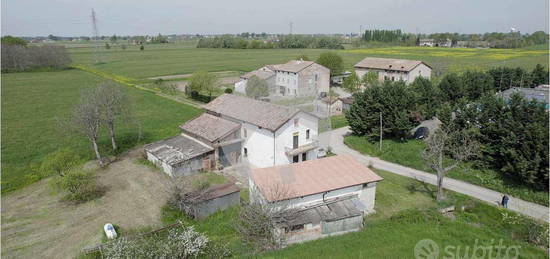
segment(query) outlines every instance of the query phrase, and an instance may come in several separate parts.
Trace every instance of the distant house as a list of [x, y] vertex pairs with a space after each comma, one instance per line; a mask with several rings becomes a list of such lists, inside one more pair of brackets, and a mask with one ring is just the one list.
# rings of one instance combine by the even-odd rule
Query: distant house
[[284, 64], [269, 65], [248, 73], [242, 76], [240, 81], [234, 84], [237, 92], [245, 94], [246, 86], [248, 80], [251, 76], [255, 75], [268, 81], [269, 93], [270, 96], [287, 96], [292, 97], [319, 96], [328, 93], [330, 82], [330, 70], [322, 66], [311, 61], [296, 60], [292, 60]]
[[204, 190], [199, 190], [185, 194], [184, 199], [188, 202], [183, 206], [186, 213], [194, 218], [201, 219], [218, 211], [223, 210], [236, 205], [240, 204], [240, 190], [234, 183], [226, 183], [212, 186]]
[[358, 62], [354, 67], [357, 75], [361, 78], [366, 74], [371, 71], [378, 73], [379, 81], [391, 80], [392, 81], [398, 81], [402, 80], [408, 84], [413, 82], [418, 77], [422, 77], [430, 79], [432, 67], [421, 61], [398, 59], [380, 58], [368, 57]]
[[351, 105], [353, 102], [353, 97], [349, 96], [351, 97], [340, 98], [340, 99], [342, 102], [342, 109], [343, 111], [347, 111], [349, 110]]
[[320, 105], [316, 105], [317, 113], [318, 114], [327, 114], [328, 116], [341, 115], [342, 113], [343, 108], [343, 104], [341, 99], [337, 97], [334, 97], [326, 96], [317, 101], [321, 104]]
[[272, 65], [268, 65], [256, 70], [247, 73], [241, 76], [239, 81], [235, 83], [235, 91], [246, 95], [246, 88], [248, 80], [253, 76], [257, 76], [259, 78], [267, 81], [270, 94], [275, 94], [276, 90], [275, 85], [275, 74], [274, 69]]
[[499, 96], [503, 98], [504, 100], [509, 101], [513, 94], [520, 94], [524, 98], [530, 101], [534, 100], [541, 103], [547, 110], [550, 108], [549, 103], [549, 91], [547, 85], [541, 85], [535, 88], [526, 88], [514, 87], [506, 90], [497, 94]]
[[423, 39], [419, 39], [419, 46], [434, 47], [435, 45], [435, 41], [434, 39], [430, 39], [427, 38]]
[[297, 214], [294, 219], [278, 226], [277, 233], [284, 235], [286, 244], [290, 244], [360, 230], [363, 226], [363, 216], [374, 211], [376, 184], [383, 179], [350, 155], [339, 155], [295, 164], [253, 169], [249, 181], [250, 203], [268, 204], [275, 208], [296, 210]]
[[351, 75], [351, 72], [347, 71], [346, 71], [339, 75], [335, 75], [331, 77], [331, 83], [335, 85], [342, 85], [345, 79]]
[[296, 60], [292, 60], [284, 64], [276, 65], [274, 67], [276, 74], [276, 81], [277, 93], [282, 96], [291, 96], [296, 97], [325, 95], [329, 92], [330, 80], [330, 70], [323, 66], [310, 61]]

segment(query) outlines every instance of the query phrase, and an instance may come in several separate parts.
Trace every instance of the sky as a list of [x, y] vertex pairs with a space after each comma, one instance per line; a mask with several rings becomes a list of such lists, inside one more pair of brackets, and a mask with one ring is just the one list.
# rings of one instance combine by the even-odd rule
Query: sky
[[91, 11], [93, 7], [97, 15], [99, 35], [114, 35], [199, 34], [215, 34], [248, 32], [289, 33], [289, 23], [293, 22], [293, 33], [298, 34], [325, 33], [357, 33], [361, 29], [398, 29], [412, 33], [455, 32], [462, 33], [507, 32], [513, 27], [525, 34], [540, 30], [549, 31], [549, 0], [386, 0], [382, 1], [364, 0], [319, 0], [315, 1], [287, 0], [262, 1], [258, 0], [226, 0], [220, 1], [198, 0], [19, 0], [1, 0], [1, 34], [17, 36], [45, 36], [51, 34], [58, 36], [92, 36]]

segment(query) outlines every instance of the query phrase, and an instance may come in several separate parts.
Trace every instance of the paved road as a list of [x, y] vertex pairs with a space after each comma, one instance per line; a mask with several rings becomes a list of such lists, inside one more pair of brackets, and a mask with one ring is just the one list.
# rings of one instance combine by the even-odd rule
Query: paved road
[[[371, 165], [375, 168], [383, 170], [411, 178], [431, 184], [436, 185], [437, 176], [433, 174], [392, 163], [362, 154], [346, 146], [343, 141], [345, 135], [350, 132], [348, 127], [337, 129], [324, 133], [326, 135], [320, 138], [328, 138], [333, 152], [337, 154], [350, 154], [366, 165]], [[475, 185], [449, 178], [444, 178], [444, 188], [482, 200], [494, 205], [497, 207], [501, 198], [501, 193]], [[549, 209], [550, 208], [511, 197], [508, 205], [509, 209], [523, 214], [529, 216], [547, 221], [549, 221]]]

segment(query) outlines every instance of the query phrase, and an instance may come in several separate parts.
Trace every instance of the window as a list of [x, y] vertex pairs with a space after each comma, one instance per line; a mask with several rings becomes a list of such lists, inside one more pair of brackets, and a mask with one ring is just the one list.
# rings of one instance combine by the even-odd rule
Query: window
[[299, 231], [304, 230], [304, 225], [302, 224], [300, 225], [295, 225], [290, 227], [290, 231]]
[[295, 118], [294, 121], [294, 127], [298, 127], [299, 123], [299, 118]]
[[244, 137], [247, 138], [247, 130], [245, 127], [244, 132]]
[[319, 75], [315, 74], [315, 81], [318, 81], [318, 76]]
[[391, 79], [393, 81], [395, 81], [395, 77], [392, 76]]
[[302, 153], [302, 162], [307, 160], [307, 153]]
[[309, 139], [310, 137], [310, 131], [308, 128], [306, 131], [306, 139]]
[[293, 163], [298, 163], [299, 161], [299, 157], [300, 156], [296, 155], [294, 156], [293, 157]]
[[247, 157], [248, 156], [248, 152], [247, 148], [244, 148], [244, 157]]

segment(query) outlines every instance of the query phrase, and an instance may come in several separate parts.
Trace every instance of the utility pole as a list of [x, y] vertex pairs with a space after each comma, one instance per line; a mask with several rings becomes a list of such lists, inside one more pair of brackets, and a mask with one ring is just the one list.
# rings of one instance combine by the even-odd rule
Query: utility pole
[[100, 62], [99, 51], [99, 46], [97, 40], [98, 42], [99, 35], [98, 37], [97, 20], [96, 15], [94, 10], [92, 7], [91, 20], [92, 18], [93, 34], [95, 46], [95, 62], [98, 63]]
[[382, 116], [382, 112], [380, 112], [380, 132], [379, 147], [380, 152], [382, 149], [382, 145], [383, 131]]
[[289, 34], [292, 35], [293, 33], [293, 22], [290, 22], [289, 25]]

